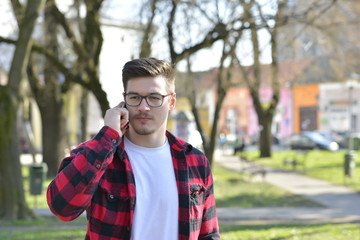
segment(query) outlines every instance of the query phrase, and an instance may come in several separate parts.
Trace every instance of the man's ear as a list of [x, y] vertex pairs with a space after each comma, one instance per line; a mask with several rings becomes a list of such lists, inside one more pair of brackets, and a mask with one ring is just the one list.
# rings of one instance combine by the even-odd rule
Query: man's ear
[[169, 103], [169, 109], [170, 111], [174, 109], [176, 104], [176, 93], [174, 93], [171, 97]]

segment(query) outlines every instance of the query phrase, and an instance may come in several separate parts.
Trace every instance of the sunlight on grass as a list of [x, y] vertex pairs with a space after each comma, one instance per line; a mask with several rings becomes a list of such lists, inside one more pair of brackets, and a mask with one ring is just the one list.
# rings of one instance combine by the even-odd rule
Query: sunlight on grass
[[[346, 223], [344, 224], [314, 224], [310, 225], [306, 224], [288, 224], [266, 225], [220, 225], [220, 229], [221, 239], [226, 240], [273, 240], [277, 239], [318, 240], [330, 240], [359, 239], [360, 235], [360, 223]], [[84, 239], [86, 232], [86, 228], [79, 226], [61, 222], [55, 225], [54, 224], [54, 220], [50, 220], [48, 226], [38, 225], [35, 224], [27, 228], [15, 228], [1, 229], [0, 234], [0, 239], [5, 240], [77, 240]], [[29, 224], [25, 224], [27, 227]]]
[[220, 229], [221, 239], [224, 240], [266, 240], [275, 239], [320, 240], [329, 240], [360, 239], [360, 227], [358, 223], [354, 224], [328, 224], [300, 225], [302, 224], [276, 225], [240, 226], [221, 226]]
[[86, 229], [75, 229], [70, 230], [64, 229], [55, 229], [57, 228], [52, 229], [46, 228], [48, 229], [29, 230], [23, 231], [25, 230], [2, 230], [0, 234], [0, 239], [5, 240], [50, 240], [48, 239], [55, 240], [83, 240], [86, 234]]
[[258, 182], [253, 182], [246, 176], [238, 173], [232, 172], [215, 164], [213, 171], [216, 202], [217, 207], [266, 207], [264, 206], [272, 207], [307, 206], [309, 207], [322, 206], [301, 196], [294, 195], [282, 189], [262, 181]]
[[[320, 179], [339, 185], [344, 185], [360, 192], [360, 152], [356, 151], [357, 158], [355, 158], [356, 167], [353, 169], [353, 173], [351, 178], [344, 176], [344, 171], [345, 151], [338, 151], [334, 152], [317, 150], [313, 150], [308, 152], [304, 159], [304, 166], [300, 165], [295, 169], [300, 173], [312, 177]], [[292, 170], [292, 167], [288, 165], [284, 166], [284, 159], [293, 159], [297, 157], [303, 158], [294, 151], [274, 151], [271, 158], [264, 158], [258, 159], [259, 151], [250, 151], [246, 153], [246, 157], [262, 165], [280, 169]]]

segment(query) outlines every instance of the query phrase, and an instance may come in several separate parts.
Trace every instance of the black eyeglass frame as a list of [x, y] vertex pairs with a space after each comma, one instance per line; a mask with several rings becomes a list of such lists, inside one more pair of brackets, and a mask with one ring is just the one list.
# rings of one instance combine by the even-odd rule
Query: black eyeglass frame
[[[134, 107], [140, 106], [144, 98], [148, 106], [153, 108], [157, 108], [162, 106], [164, 102], [164, 98], [165, 98], [169, 96], [173, 95], [173, 93], [165, 94], [167, 95], [157, 94], [159, 93], [146, 95], [145, 96], [135, 93], [123, 93], [125, 101], [125, 103], [127, 106]], [[152, 96], [156, 95], [154, 96], [160, 96], [162, 97], [162, 101], [160, 105], [158, 106], [154, 106], [148, 103], [147, 97]], [[138, 105], [132, 105], [127, 102], [129, 101], [126, 101], [126, 96], [128, 96], [129, 95], [135, 95], [140, 97], [141, 99]]]

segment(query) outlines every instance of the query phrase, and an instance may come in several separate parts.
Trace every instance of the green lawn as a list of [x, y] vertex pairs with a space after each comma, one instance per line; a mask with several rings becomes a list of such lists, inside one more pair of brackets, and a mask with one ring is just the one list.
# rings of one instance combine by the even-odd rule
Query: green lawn
[[[287, 192], [263, 182], [259, 182], [249, 181], [248, 177], [225, 169], [215, 164], [213, 171], [216, 199], [218, 207], [250, 207], [273, 206], [315, 206], [317, 204], [298, 196], [295, 196]], [[220, 225], [221, 239], [267, 240], [291, 240], [315, 240], [360, 239], [360, 223], [348, 223], [346, 224], [314, 224], [310, 225], [300, 224], [255, 225]], [[62, 222], [54, 217], [49, 217], [31, 221], [17, 221], [13, 223], [4, 222], [0, 222], [0, 239], [9, 240], [43, 240], [47, 239], [58, 240], [70, 240], [84, 239], [86, 232], [86, 218], [81, 218], [69, 223]], [[333, 155], [328, 156], [323, 154], [319, 156], [312, 152], [312, 157], [307, 162], [312, 168], [307, 165], [307, 174], [311, 173], [313, 168], [321, 172], [323, 164], [333, 166], [339, 156], [337, 158]], [[266, 165], [282, 167], [282, 157], [276, 152], [274, 156], [276, 160], [263, 159], [257, 160]], [[37, 196], [37, 201], [38, 207], [47, 207], [45, 195], [45, 189], [50, 180], [44, 184], [44, 190], [41, 196]], [[23, 169], [25, 178], [24, 185], [28, 190], [28, 167]], [[34, 197], [27, 194], [27, 200], [31, 207], [33, 207], [34, 201]], [[326, 158], [329, 162], [319, 160], [314, 165], [315, 157], [321, 159]]]
[[[249, 179], [249, 176], [239, 174], [225, 169], [220, 166], [216, 165], [213, 170], [216, 201], [218, 207], [262, 207], [266, 206], [275, 207], [300, 206], [307, 206], [311, 207], [320, 206], [320, 205], [300, 196], [294, 195], [282, 189], [265, 182], [254, 182]], [[44, 184], [44, 188], [41, 195], [32, 196], [29, 192], [29, 171], [27, 167], [23, 168], [24, 183], [26, 199], [30, 207], [47, 208], [46, 197], [46, 189], [51, 180], [49, 178]]]
[[249, 176], [244, 175], [230, 171], [215, 164], [213, 171], [216, 202], [217, 207], [294, 207], [301, 207], [299, 206], [315, 207], [320, 205], [305, 198], [297, 195], [292, 194], [282, 189], [262, 181], [256, 182], [249, 180]]
[[[347, 223], [345, 224], [314, 224], [310, 225], [300, 224], [287, 224], [265, 225], [220, 225], [220, 229], [221, 239], [226, 240], [295, 240], [341, 240], [348, 239], [355, 240], [360, 239], [360, 223]], [[86, 232], [86, 225], [85, 218], [78, 219], [70, 223], [65, 223], [52, 217], [46, 219], [34, 221], [18, 221], [8, 225], [6, 229], [2, 223], [0, 227], [0, 239], [5, 240], [78, 240], [84, 239]]]
[[253, 151], [245, 153], [247, 157], [263, 165], [281, 169], [287, 169], [292, 170], [291, 166], [282, 164], [285, 159], [292, 159], [297, 156], [301, 160], [305, 160], [303, 165], [299, 165], [296, 170], [297, 171], [308, 176], [320, 179], [339, 185], [344, 185], [355, 190], [360, 192], [360, 152], [356, 151], [357, 158], [355, 158], [356, 167], [354, 169], [352, 177], [344, 177], [344, 171], [345, 151], [330, 152], [328, 151], [314, 150], [308, 152], [306, 156], [299, 155], [294, 151], [274, 151], [271, 158], [264, 158], [258, 159], [259, 151]]
[[360, 224], [315, 224], [311, 225], [291, 224], [267, 225], [247, 226], [249, 225], [235, 226], [220, 226], [221, 240], [239, 240], [237, 239], [245, 240], [351, 240], [356, 240], [360, 239]]

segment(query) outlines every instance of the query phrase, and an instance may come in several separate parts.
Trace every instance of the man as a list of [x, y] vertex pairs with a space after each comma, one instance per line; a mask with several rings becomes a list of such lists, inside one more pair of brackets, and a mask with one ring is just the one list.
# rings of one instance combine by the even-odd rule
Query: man
[[48, 204], [52, 212], [63, 221], [70, 221], [76, 218], [85, 210], [87, 211], [88, 227], [85, 239], [128, 239], [137, 240], [152, 239], [156, 240], [187, 239], [220, 239], [214, 199], [212, 174], [207, 159], [201, 152], [182, 140], [175, 137], [166, 129], [168, 114], [175, 106], [176, 99], [173, 67], [169, 63], [153, 58], [145, 58], [127, 62], [123, 68], [124, 102], [106, 112], [104, 119], [105, 125], [93, 139], [81, 144], [62, 162], [56, 177], [49, 185], [47, 193]]

